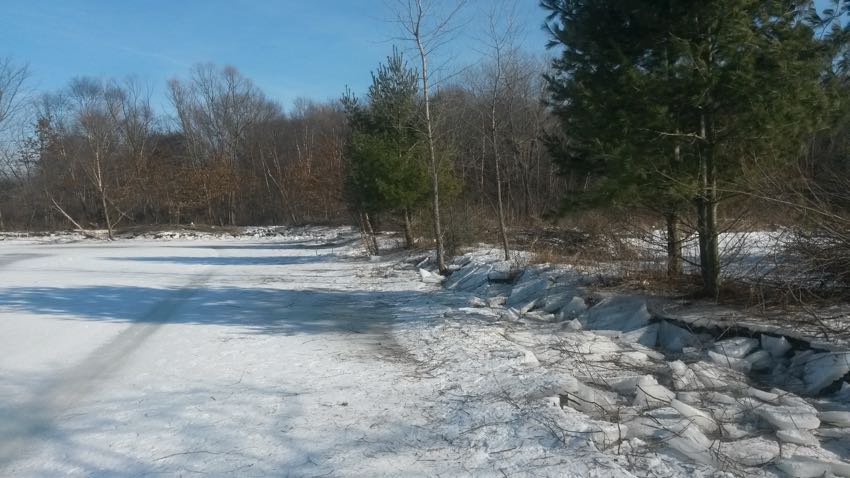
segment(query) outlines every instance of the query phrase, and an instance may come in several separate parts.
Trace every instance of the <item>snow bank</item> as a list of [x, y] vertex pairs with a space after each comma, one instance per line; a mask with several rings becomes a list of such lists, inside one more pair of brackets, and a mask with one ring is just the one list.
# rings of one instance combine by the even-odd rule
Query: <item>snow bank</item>
[[[740, 474], [756, 475], [769, 470], [789, 470], [800, 474], [822, 466], [832, 474], [848, 465], [842, 462], [850, 450], [823, 446], [820, 437], [832, 430], [823, 426], [850, 426], [850, 415], [836, 403], [831, 410], [818, 411], [832, 402], [825, 396], [815, 403], [800, 396], [841, 388], [850, 395], [850, 385], [841, 382], [850, 370], [850, 360], [845, 352], [794, 349], [790, 340], [775, 331], [714, 339], [711, 314], [680, 320], [681, 315], [655, 313], [663, 308], [641, 296], [590, 292], [582, 288], [583, 278], [568, 267], [541, 265], [518, 270], [512, 283], [487, 279], [492, 264], [476, 253], [465, 257], [457, 270], [456, 293], [484, 294], [479, 303], [507, 312], [497, 316], [508, 318], [511, 328], [538, 331], [522, 345], [535, 353], [537, 372], [549, 377], [527, 391], [542, 387], [541, 395], [557, 393], [558, 407], [586, 415], [586, 420], [622, 426], [615, 438], [601, 427], [591, 442], [606, 445], [598, 448], [612, 454], [612, 437], [619, 448], [641, 453], [666, 449], [683, 459], [673, 467], [681, 474], [688, 465], [693, 470], [731, 469]], [[754, 373], [778, 387], [768, 391], [753, 386], [748, 377]], [[778, 443], [783, 442], [795, 456], [782, 454]], [[505, 297], [504, 301], [491, 302], [492, 297]], [[718, 320], [717, 327], [723, 332], [723, 322]]]

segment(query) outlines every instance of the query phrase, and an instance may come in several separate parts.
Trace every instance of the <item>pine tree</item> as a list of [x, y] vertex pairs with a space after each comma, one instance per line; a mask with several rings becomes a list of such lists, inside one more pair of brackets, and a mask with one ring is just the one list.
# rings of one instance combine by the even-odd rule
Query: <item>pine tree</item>
[[413, 235], [411, 229], [411, 213], [425, 202], [428, 196], [427, 167], [423, 157], [423, 146], [418, 133], [418, 77], [415, 71], [407, 66], [401, 53], [396, 50], [373, 74], [366, 107], [362, 107], [348, 94], [344, 100], [352, 129], [349, 156], [350, 163], [348, 173], [350, 194], [360, 210], [372, 215], [388, 212], [397, 212], [403, 215], [405, 237], [408, 248], [413, 245]]
[[739, 191], [752, 168], [780, 167], [796, 159], [827, 105], [821, 80], [831, 61], [829, 49], [815, 34], [816, 27], [798, 1], [708, 0], [700, 1], [646, 0], [543, 0], [543, 5], [549, 9], [553, 44], [564, 46], [563, 54], [552, 63], [556, 73], [549, 78], [552, 99], [569, 141], [559, 154], [563, 166], [579, 163], [602, 178], [601, 197], [623, 198], [626, 191], [635, 193], [638, 198], [677, 209], [691, 203], [698, 219], [701, 275], [705, 294], [715, 297], [719, 290], [720, 269], [719, 236], [717, 209], [726, 192]]

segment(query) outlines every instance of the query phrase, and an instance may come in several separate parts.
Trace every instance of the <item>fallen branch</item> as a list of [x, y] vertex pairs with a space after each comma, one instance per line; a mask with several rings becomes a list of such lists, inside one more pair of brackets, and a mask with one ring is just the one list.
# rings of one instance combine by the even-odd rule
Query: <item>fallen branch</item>
[[77, 228], [76, 231], [80, 233], [89, 238], [98, 239], [99, 237], [89, 232], [85, 229], [66, 212], [57, 202], [52, 196], [48, 194], [48, 196], [52, 203], [55, 208], [70, 222]]

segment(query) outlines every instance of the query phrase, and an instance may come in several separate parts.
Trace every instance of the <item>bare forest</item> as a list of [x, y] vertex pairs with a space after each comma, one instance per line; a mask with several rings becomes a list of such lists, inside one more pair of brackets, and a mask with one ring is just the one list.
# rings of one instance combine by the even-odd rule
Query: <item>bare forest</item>
[[[167, 82], [172, 111], [159, 113], [152, 107], [149, 88], [132, 80], [76, 78], [60, 91], [25, 96], [24, 90], [5, 92], [14, 103], [10, 107], [29, 112], [25, 124], [4, 124], [7, 141], [3, 143], [0, 210], [4, 230], [107, 229], [169, 224], [249, 225], [266, 224], [346, 223], [357, 217], [346, 198], [346, 149], [350, 129], [341, 102], [298, 99], [288, 111], [261, 91], [234, 67], [204, 64], [194, 68], [182, 78]], [[565, 181], [557, 177], [542, 139], [553, 123], [543, 103], [542, 61], [529, 56], [515, 57], [508, 66], [510, 78], [498, 96], [499, 141], [504, 149], [503, 185], [509, 218], [540, 217], [558, 198]], [[456, 191], [446, 199], [449, 214], [468, 217], [491, 214], [495, 193], [492, 140], [490, 131], [491, 99], [485, 84], [444, 84], [431, 98], [444, 160], [450, 162]], [[26, 67], [9, 62], [0, 65], [0, 75], [5, 83], [26, 79]], [[474, 76], [479, 83], [491, 73], [488, 65]], [[385, 217], [385, 227], [396, 228], [393, 217]]]

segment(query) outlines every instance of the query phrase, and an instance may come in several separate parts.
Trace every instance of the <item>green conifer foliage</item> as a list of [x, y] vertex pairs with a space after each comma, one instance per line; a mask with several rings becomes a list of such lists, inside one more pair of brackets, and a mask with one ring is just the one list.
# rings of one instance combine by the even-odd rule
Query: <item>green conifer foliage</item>
[[718, 206], [727, 194], [742, 190], [751, 171], [782, 167], [796, 160], [829, 107], [823, 79], [832, 62], [835, 39], [819, 37], [808, 2], [781, 0], [543, 0], [542, 5], [550, 11], [549, 26], [553, 45], [564, 48], [548, 79], [553, 108], [560, 120], [567, 140], [553, 149], [563, 169], [580, 168], [597, 178], [591, 194], [573, 198], [573, 202], [621, 202], [651, 205], [664, 214], [677, 214], [691, 206], [697, 217], [702, 278], [705, 294], [715, 296], [719, 291], [720, 269]]
[[410, 212], [421, 206], [428, 198], [429, 188], [427, 164], [424, 158], [424, 148], [418, 123], [418, 77], [416, 71], [408, 67], [401, 53], [394, 49], [393, 54], [373, 73], [366, 106], [362, 106], [349, 94], [343, 99], [352, 129], [349, 153], [349, 193], [359, 209], [371, 214], [394, 212], [404, 214], [406, 239], [411, 243], [410, 223]]

